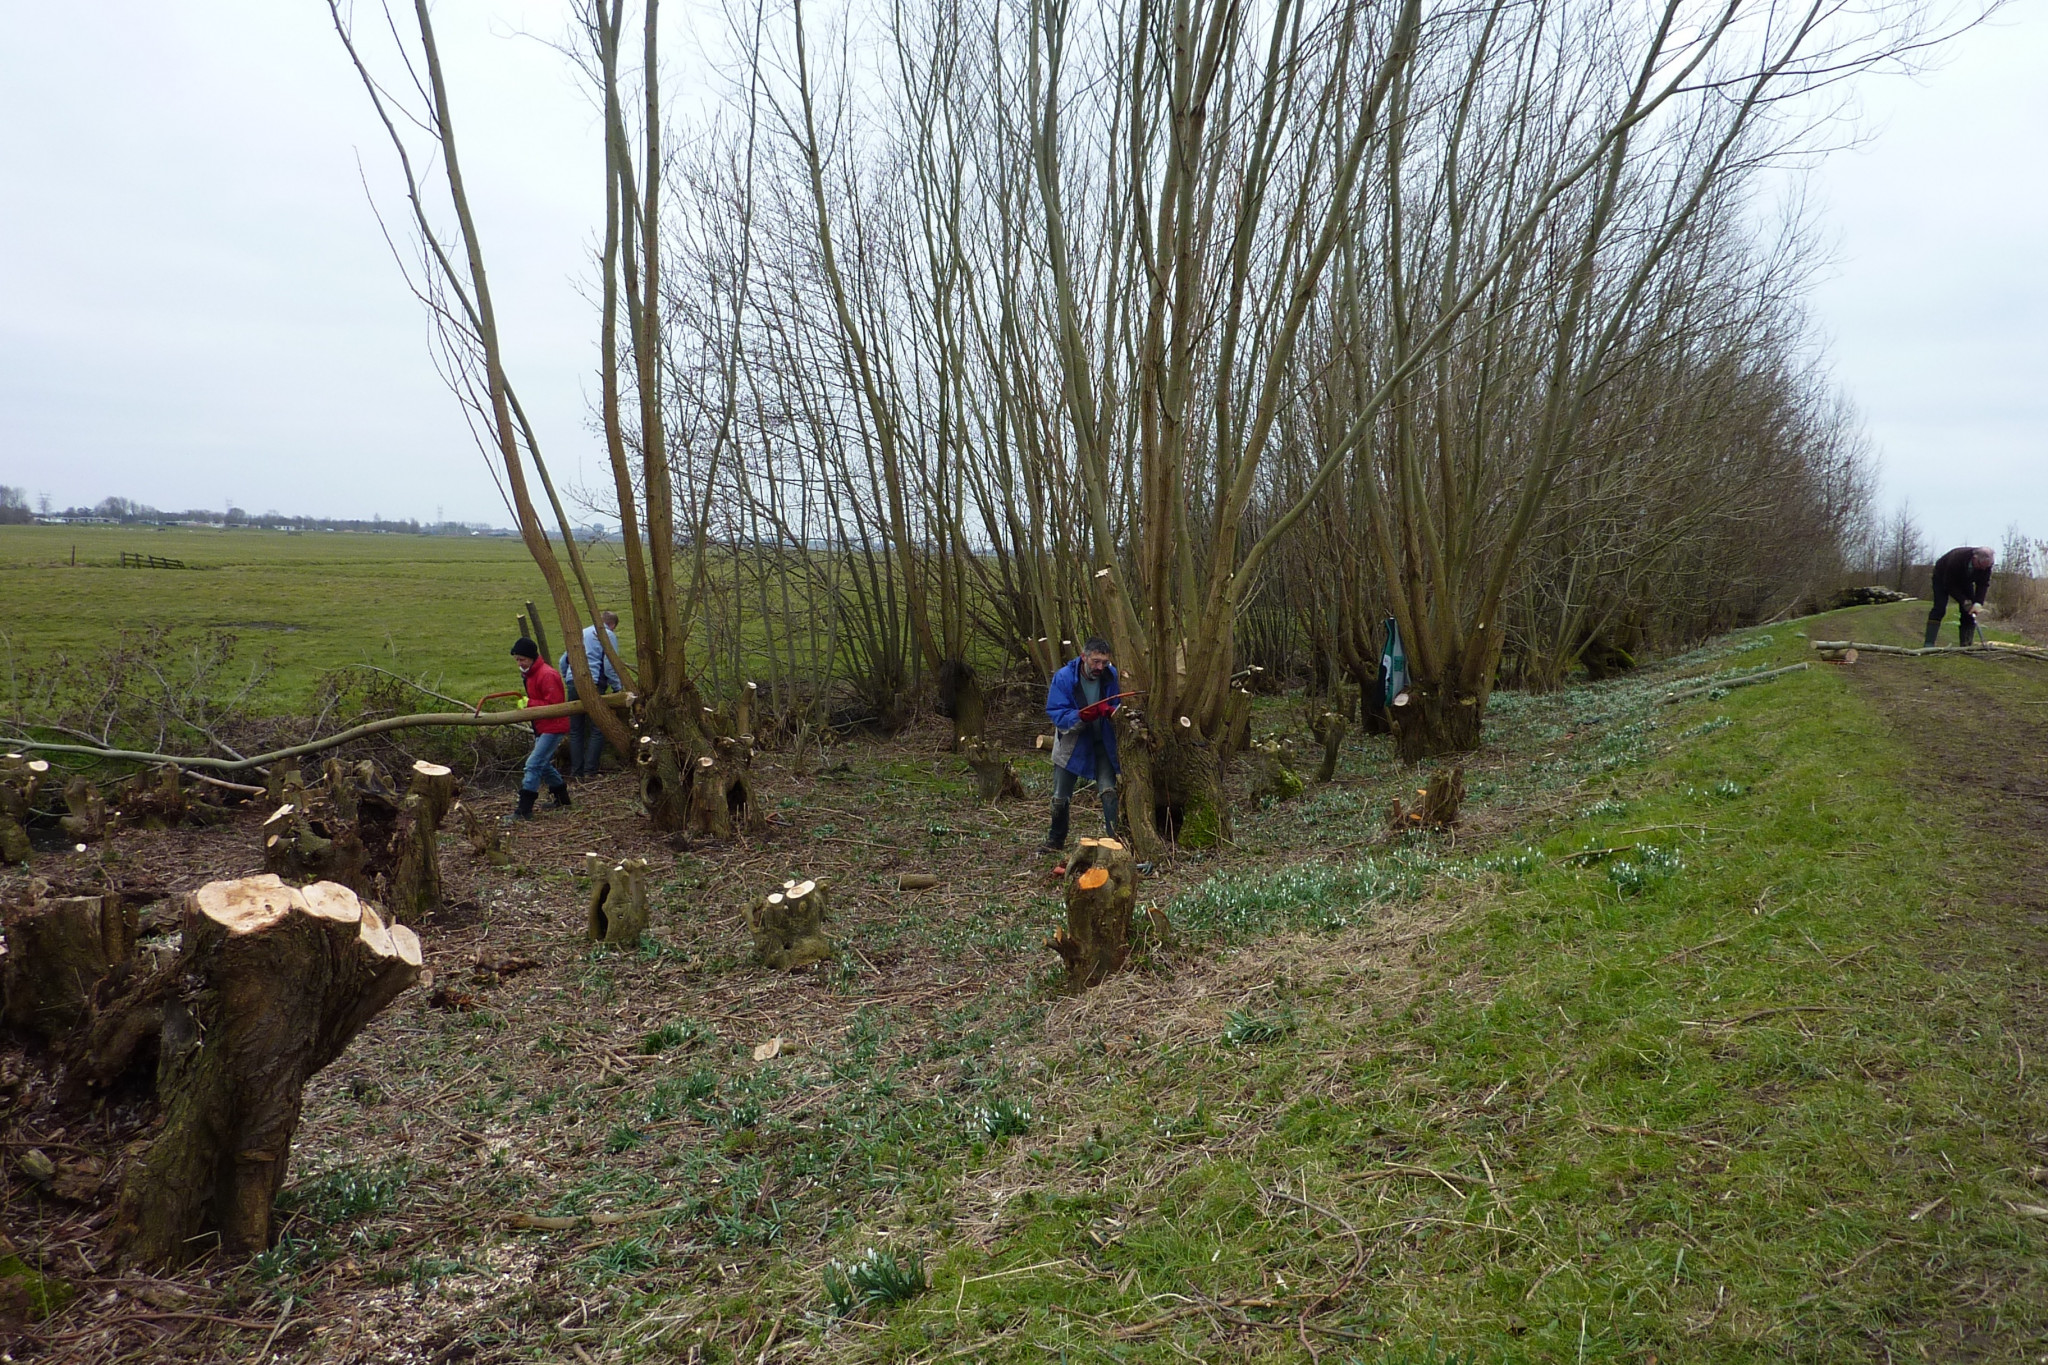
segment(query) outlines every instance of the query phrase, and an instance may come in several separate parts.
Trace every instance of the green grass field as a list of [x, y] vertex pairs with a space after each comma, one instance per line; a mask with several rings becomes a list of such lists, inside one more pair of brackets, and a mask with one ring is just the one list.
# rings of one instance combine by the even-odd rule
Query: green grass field
[[[529, 598], [541, 604], [554, 650], [562, 647], [540, 574], [518, 539], [101, 527], [3, 526], [0, 537], [0, 683], [56, 653], [85, 657], [113, 645], [123, 633], [156, 629], [232, 631], [244, 662], [274, 650], [275, 671], [258, 697], [259, 710], [303, 710], [321, 674], [344, 665], [370, 662], [454, 696], [472, 698], [518, 683], [507, 657], [517, 614]], [[624, 575], [609, 553], [598, 553], [589, 566], [601, 589], [624, 599]], [[119, 568], [123, 551], [185, 560], [190, 571]]]

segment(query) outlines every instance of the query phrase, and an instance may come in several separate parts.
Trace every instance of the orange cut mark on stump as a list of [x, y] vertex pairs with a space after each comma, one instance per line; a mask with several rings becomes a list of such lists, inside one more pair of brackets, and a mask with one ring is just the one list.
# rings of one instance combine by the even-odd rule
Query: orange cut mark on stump
[[1110, 874], [1107, 869], [1098, 867], [1090, 869], [1082, 873], [1077, 881], [1078, 889], [1085, 891], [1091, 891], [1104, 885], [1108, 882]]

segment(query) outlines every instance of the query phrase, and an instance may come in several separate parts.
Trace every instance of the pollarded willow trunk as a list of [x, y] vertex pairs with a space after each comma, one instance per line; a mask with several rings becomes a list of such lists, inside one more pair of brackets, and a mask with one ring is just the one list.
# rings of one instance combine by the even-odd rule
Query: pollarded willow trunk
[[1475, 751], [1481, 745], [1482, 699], [1451, 687], [1435, 688], [1417, 683], [1397, 698], [1391, 710], [1398, 751], [1403, 762], [1412, 764], [1431, 757]]
[[831, 957], [834, 950], [822, 927], [828, 916], [828, 888], [824, 882], [808, 880], [784, 882], [783, 887], [757, 900], [747, 911], [748, 925], [755, 938], [756, 960], [760, 965], [781, 970], [794, 970]]
[[1112, 713], [1118, 737], [1120, 818], [1139, 860], [1154, 863], [1164, 856], [1166, 846], [1161, 834], [1165, 827], [1164, 812], [1154, 778], [1158, 739], [1139, 713], [1128, 705]]
[[[182, 899], [183, 949], [177, 961], [105, 1011], [106, 1023], [135, 1011], [158, 1024], [156, 1072], [162, 1124], [126, 1174], [113, 1227], [116, 1243], [129, 1260], [151, 1265], [182, 1264], [218, 1244], [229, 1255], [246, 1256], [269, 1246], [273, 1201], [284, 1180], [306, 1081], [340, 1055], [360, 1030], [418, 977], [422, 960], [418, 939], [338, 883], [322, 882], [298, 890], [269, 875], [210, 884]], [[101, 1074], [119, 1074], [128, 1059], [97, 1058]], [[152, 1031], [129, 1029], [123, 1034], [139, 1045]]]
[[1191, 717], [1181, 716], [1167, 731], [1153, 756], [1152, 773], [1155, 807], [1165, 810], [1165, 831], [1181, 849], [1210, 849], [1231, 838], [1231, 816], [1222, 783], [1222, 745], [1208, 739]]
[[1048, 943], [1066, 964], [1068, 989], [1079, 991], [1098, 985], [1123, 967], [1131, 952], [1131, 927], [1138, 877], [1135, 861], [1120, 840], [1083, 838], [1069, 864], [1066, 885], [1067, 924], [1056, 931]]

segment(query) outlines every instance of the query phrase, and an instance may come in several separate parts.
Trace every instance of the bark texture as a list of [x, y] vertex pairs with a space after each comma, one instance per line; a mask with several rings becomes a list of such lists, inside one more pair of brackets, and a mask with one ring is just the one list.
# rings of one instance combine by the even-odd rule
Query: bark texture
[[1049, 944], [1066, 964], [1068, 988], [1079, 992], [1099, 984], [1124, 966], [1131, 952], [1131, 929], [1138, 875], [1134, 859], [1119, 840], [1083, 838], [1069, 864], [1066, 884], [1067, 924], [1055, 932]]
[[284, 1179], [306, 1081], [340, 1055], [356, 1034], [418, 976], [422, 960], [417, 938], [405, 926], [391, 924], [346, 886], [327, 881], [296, 890], [272, 875], [209, 884], [182, 899], [183, 949], [177, 961], [105, 1011], [110, 1020], [132, 1011], [157, 1023], [157, 1091], [163, 1118], [147, 1149], [127, 1171], [113, 1226], [113, 1237], [127, 1259], [150, 1265], [177, 1265], [217, 1245], [230, 1255], [246, 1256], [269, 1246], [273, 1200]]
[[1315, 779], [1319, 783], [1327, 783], [1333, 780], [1341, 757], [1342, 745], [1349, 729], [1348, 719], [1339, 711], [1325, 711], [1316, 717], [1312, 728], [1315, 739], [1323, 746], [1322, 760]]
[[115, 895], [41, 900], [12, 918], [5, 927], [5, 952], [0, 957], [0, 984], [4, 984], [4, 1019], [11, 1028], [47, 1041], [59, 1040], [88, 1019], [100, 981], [125, 968], [133, 956], [137, 920]]

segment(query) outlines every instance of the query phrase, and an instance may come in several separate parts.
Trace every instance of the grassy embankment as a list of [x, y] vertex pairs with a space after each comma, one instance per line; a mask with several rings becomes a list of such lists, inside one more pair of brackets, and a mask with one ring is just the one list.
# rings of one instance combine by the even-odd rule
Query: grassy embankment
[[[1147, 1014], [1082, 1016], [1035, 1046], [1045, 1069], [1029, 1128], [909, 1176], [892, 1208], [838, 1234], [836, 1259], [853, 1265], [872, 1247], [926, 1262], [930, 1292], [864, 1310], [861, 1330], [830, 1326], [824, 1267], [786, 1263], [753, 1292], [697, 1301], [697, 1312], [780, 1321], [838, 1359], [1215, 1359], [1225, 1333], [1232, 1358], [1400, 1360], [1818, 1360], [2034, 1357], [2048, 1325], [2039, 1169], [2048, 1153], [2040, 1065], [2017, 1047], [2007, 962], [1954, 919], [1980, 890], [1977, 860], [1956, 860], [1962, 812], [1917, 798], [1902, 743], [1840, 670], [1815, 671], [1669, 709], [1625, 685], [1579, 692], [1584, 724], [1654, 718], [1631, 761], [1591, 785], [1581, 815], [1436, 879], [1420, 920], [1359, 904], [1378, 884], [1370, 871], [1243, 879], [1190, 892], [1179, 912], [1291, 899], [1294, 922], [1379, 916], [1429, 934], [1416, 974], [1384, 971], [1353, 930], [1326, 943], [1278, 940], [1245, 951], [1270, 960], [1265, 980], [1201, 1033], [1175, 1026], [1170, 992]], [[1809, 620], [1805, 631], [1916, 634], [1917, 607]], [[1799, 661], [1807, 644], [1783, 626], [1742, 664]], [[2048, 698], [2046, 672], [2005, 675], [2015, 702]]]

